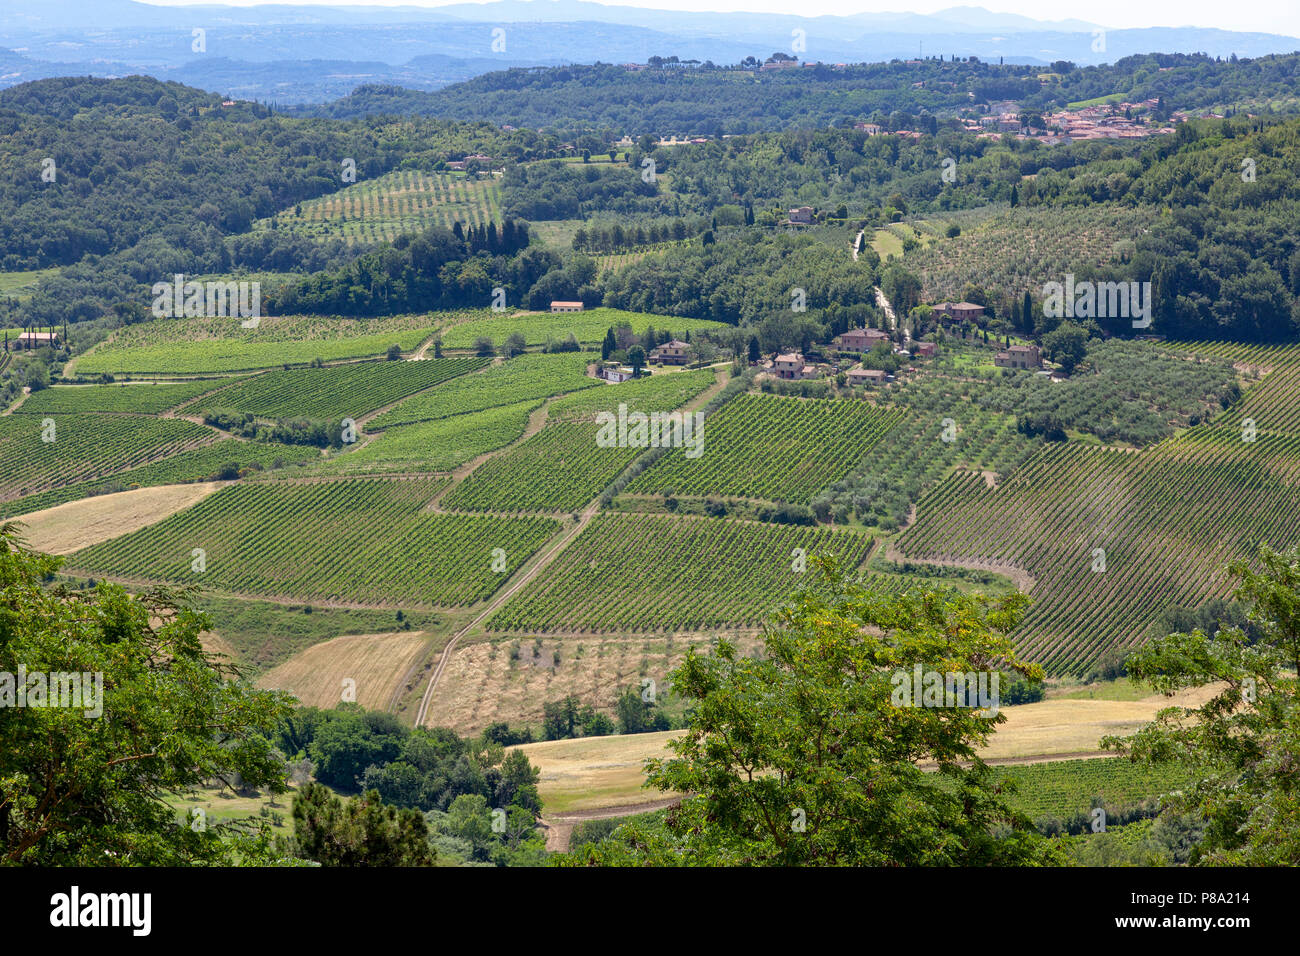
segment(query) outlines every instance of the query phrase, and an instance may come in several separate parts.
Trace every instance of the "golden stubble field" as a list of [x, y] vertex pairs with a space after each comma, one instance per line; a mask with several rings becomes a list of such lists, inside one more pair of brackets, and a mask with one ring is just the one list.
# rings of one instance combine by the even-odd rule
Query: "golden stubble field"
[[344, 699], [345, 686], [355, 688], [355, 701], [367, 709], [387, 710], [395, 693], [406, 675], [429, 651], [431, 636], [421, 631], [342, 636], [313, 645], [259, 677], [256, 683], [260, 688], [290, 691], [304, 705], [331, 709]]
[[97, 496], [63, 504], [16, 518], [24, 526], [21, 531], [28, 545], [34, 549], [52, 554], [63, 555], [136, 531], [192, 506], [231, 482], [198, 482], [144, 488]]

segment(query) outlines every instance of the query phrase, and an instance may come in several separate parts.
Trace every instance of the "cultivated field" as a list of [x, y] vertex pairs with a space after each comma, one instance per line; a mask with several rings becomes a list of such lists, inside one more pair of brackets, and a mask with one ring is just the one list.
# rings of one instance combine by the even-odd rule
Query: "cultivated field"
[[527, 591], [513, 598], [487, 624], [493, 630], [519, 632], [695, 630], [728, 625], [757, 625], [804, 581], [798, 556], [836, 555], [850, 568], [860, 565], [874, 544], [869, 537], [852, 532], [707, 518], [675, 518], [666, 516], [600, 514]]
[[[344, 604], [418, 606], [470, 604], [487, 596], [558, 528], [549, 519], [430, 514], [420, 510], [444, 482], [433, 478], [396, 480], [372, 479], [239, 483], [152, 527], [70, 556], [69, 569], [104, 576], [195, 584], [243, 595], [309, 598]], [[203, 552], [203, 570], [197, 570], [195, 548]], [[499, 571], [493, 570], [496, 549], [500, 549]]]
[[[275, 216], [277, 228], [290, 230], [317, 239], [339, 238], [370, 243], [391, 240], [402, 234], [419, 232], [434, 226], [450, 229], [457, 222], [480, 229], [490, 222], [501, 222], [499, 181], [491, 177], [479, 179], [457, 172], [432, 173], [415, 170], [399, 170], [371, 179], [363, 179], [327, 196], [306, 201]], [[256, 225], [265, 229], [270, 222], [264, 219]]]
[[1238, 434], [1201, 428], [1138, 453], [1073, 443], [1044, 451], [993, 489], [976, 474], [960, 473], [938, 487], [918, 504], [916, 523], [898, 539], [899, 552], [910, 558], [1020, 567], [1036, 580], [1033, 605], [1015, 636], [1022, 651], [1054, 674], [1081, 674], [1108, 649], [1141, 643], [1151, 622], [1168, 606], [1196, 607], [1213, 597], [1226, 597], [1230, 585], [1220, 569], [1231, 559], [1250, 556], [1261, 541], [1282, 549], [1300, 540], [1294, 517], [1300, 507], [1300, 464], [1292, 438], [1243, 442]]
[[[481, 455], [495, 450], [518, 440], [527, 430], [531, 414], [542, 402], [538, 399], [444, 418], [385, 428], [359, 447], [332, 460], [324, 469], [331, 473], [347, 473], [362, 470], [393, 471], [449, 471]], [[373, 422], [365, 426], [368, 433], [373, 427]]]
[[[286, 468], [321, 459], [321, 450], [315, 447], [245, 441], [228, 438], [113, 474], [109, 477], [67, 484], [13, 501], [0, 503], [0, 516], [24, 514], [90, 496], [129, 490], [135, 488], [205, 480], [228, 479], [259, 473], [266, 469]], [[51, 457], [49, 464], [54, 467], [58, 462]]]
[[353, 701], [368, 709], [387, 710], [404, 676], [430, 648], [429, 636], [420, 631], [381, 634], [342, 636], [310, 647], [259, 677], [257, 686], [291, 692], [304, 705], [330, 709], [343, 701]]
[[23, 535], [30, 546], [44, 552], [63, 555], [130, 533], [157, 522], [200, 501], [220, 488], [217, 482], [167, 485], [99, 496], [65, 504], [23, 516]]
[[1100, 205], [1083, 208], [1016, 207], [981, 224], [964, 226], [960, 236], [923, 246], [904, 256], [905, 267], [923, 279], [923, 302], [959, 300], [967, 283], [990, 289], [1002, 289], [1016, 296], [1028, 289], [1038, 295], [1046, 281], [1062, 281], [1065, 272], [1079, 273], [1087, 266], [1103, 267], [1119, 260], [1124, 250], [1132, 248], [1132, 240], [1153, 223], [1155, 214], [1148, 208]]
[[130, 416], [64, 415], [45, 418], [29, 415], [0, 416], [0, 501], [16, 498], [68, 484], [111, 475], [154, 460], [159, 460], [217, 439], [215, 430], [183, 420]]
[[718, 495], [808, 503], [816, 492], [849, 473], [897, 421], [897, 414], [860, 401], [812, 400], [762, 395], [740, 395], [704, 422], [702, 454], [687, 458], [688, 448], [675, 448], [627, 486], [628, 494]]
[[407, 400], [367, 423], [370, 430], [449, 417], [493, 407], [543, 399], [557, 394], [595, 387], [601, 383], [586, 374], [587, 365], [592, 361], [592, 355], [580, 353], [537, 354], [528, 353], [494, 365], [482, 373], [459, 380], [452, 387], [438, 388]]
[[[704, 653], [716, 633], [704, 636], [697, 634], [597, 637], [524, 635], [517, 638], [496, 638], [458, 647], [449, 662], [426, 720], [429, 725], [450, 727], [464, 734], [478, 733], [494, 722], [505, 721], [513, 726], [541, 724], [544, 703], [573, 695], [608, 713], [621, 693], [629, 687], [640, 688], [642, 679], [651, 679], [667, 690], [666, 675], [681, 662], [689, 646]], [[751, 650], [757, 641], [751, 634], [731, 637], [743, 651]]]
[[660, 330], [669, 330], [679, 339], [688, 331], [725, 329], [724, 324], [706, 320], [672, 317], [604, 308], [596, 308], [577, 313], [560, 313], [540, 312], [511, 315], [495, 315], [489, 312], [487, 317], [454, 325], [444, 332], [444, 346], [448, 348], [470, 348], [479, 336], [489, 337], [498, 346], [514, 333], [522, 334], [530, 347], [544, 345], [548, 340], [563, 341], [570, 333], [581, 343], [599, 343], [610, 328], [626, 321], [638, 335], [652, 326]]
[[284, 364], [308, 364], [317, 359], [332, 361], [380, 356], [395, 344], [408, 353], [430, 337], [435, 323], [460, 313], [368, 319], [325, 318], [310, 316], [263, 316], [256, 329], [245, 329], [238, 318], [160, 319], [128, 326], [113, 332], [107, 340], [75, 360], [72, 369], [81, 374], [188, 375], [212, 372], [234, 372], [278, 367]]
[[274, 370], [248, 378], [211, 394], [187, 407], [186, 413], [197, 413], [211, 409], [225, 409], [252, 414], [259, 418], [303, 418], [337, 421], [347, 417], [356, 418], [440, 383], [483, 367], [487, 360], [467, 357], [410, 362], [400, 361], [366, 362], [316, 368]]
[[138, 383], [113, 385], [71, 386], [56, 386], [32, 393], [14, 410], [16, 414], [50, 415], [67, 414], [159, 414], [206, 393], [227, 386], [232, 379], [205, 379], [168, 384]]
[[559, 422], [548, 425], [535, 435], [487, 461], [442, 500], [443, 507], [453, 510], [504, 512], [560, 512], [577, 510], [599, 495], [643, 450], [638, 448], [602, 447], [597, 444], [598, 425], [586, 422]]

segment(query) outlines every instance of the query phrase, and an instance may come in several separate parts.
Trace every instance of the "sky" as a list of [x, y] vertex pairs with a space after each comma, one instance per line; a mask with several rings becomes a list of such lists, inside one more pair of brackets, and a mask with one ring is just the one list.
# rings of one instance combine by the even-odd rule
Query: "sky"
[[[752, 11], [782, 14], [841, 15], [868, 12], [895, 12], [932, 13], [959, 5], [981, 6], [997, 12], [1018, 14], [1039, 20], [1078, 19], [1115, 29], [1157, 26], [1196, 26], [1300, 36], [1300, 0], [1245, 0], [1235, 3], [1228, 0], [992, 0], [982, 3], [953, 0], [800, 0], [797, 4], [787, 0], [607, 0], [606, 4], [668, 10]], [[281, 3], [310, 3], [334, 5], [397, 5], [388, 0], [277, 0]], [[453, 0], [406, 0], [402, 5], [431, 7], [446, 6]], [[177, 6], [210, 2], [214, 0], [144, 0], [154, 4]], [[228, 5], [254, 6], [259, 0], [224, 0]], [[454, 2], [478, 2], [474, 0], [454, 0]], [[543, 5], [547, 0], [532, 0]]]

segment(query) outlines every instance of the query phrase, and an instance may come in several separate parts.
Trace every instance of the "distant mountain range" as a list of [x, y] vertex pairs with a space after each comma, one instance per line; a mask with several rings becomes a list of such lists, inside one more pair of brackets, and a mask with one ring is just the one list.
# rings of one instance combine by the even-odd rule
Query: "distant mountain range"
[[1300, 50], [1300, 38], [1192, 27], [1110, 30], [1079, 20], [1047, 22], [963, 5], [933, 14], [884, 13], [802, 18], [788, 15], [672, 11], [604, 5], [583, 0], [509, 0], [435, 8], [296, 5], [159, 7], [128, 0], [6, 0], [0, 10], [0, 87], [68, 73], [113, 76], [143, 73], [242, 98], [293, 104], [331, 101], [364, 83], [390, 83], [425, 91], [508, 67], [597, 62], [642, 62], [655, 55], [730, 64], [752, 55], [761, 59], [777, 51], [820, 62], [866, 62], [939, 55], [1040, 64], [1062, 59], [1081, 64], [1111, 62], [1130, 54], [1153, 52], [1203, 52], [1215, 56], [1251, 57]]

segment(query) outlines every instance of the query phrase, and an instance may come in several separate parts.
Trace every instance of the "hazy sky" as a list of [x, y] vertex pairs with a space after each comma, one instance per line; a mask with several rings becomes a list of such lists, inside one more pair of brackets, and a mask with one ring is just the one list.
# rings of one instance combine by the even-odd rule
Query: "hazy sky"
[[[809, 15], [907, 11], [927, 14], [958, 5], [979, 5], [998, 12], [1015, 13], [1043, 21], [1074, 18], [1114, 28], [1157, 26], [1206, 26], [1238, 31], [1261, 31], [1300, 37], [1300, 0], [1101, 0], [996, 0], [965, 4], [958, 0], [800, 0], [796, 4], [788, 0], [610, 0], [606, 5], [624, 5], [670, 10], [755, 11]], [[307, 2], [336, 5], [397, 5], [388, 0], [277, 0], [282, 3]], [[446, 0], [406, 0], [403, 5], [434, 7], [447, 5]], [[209, 0], [146, 0], [153, 3], [171, 5], [213, 2]], [[231, 5], [254, 6], [257, 0], [224, 0]], [[543, 5], [548, 0], [532, 0]]]

